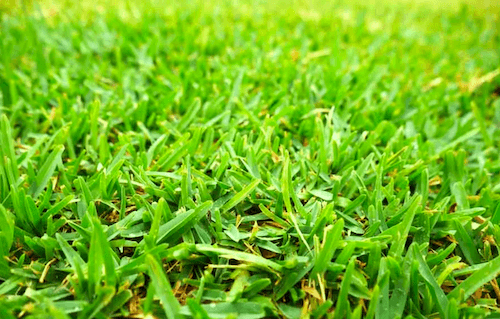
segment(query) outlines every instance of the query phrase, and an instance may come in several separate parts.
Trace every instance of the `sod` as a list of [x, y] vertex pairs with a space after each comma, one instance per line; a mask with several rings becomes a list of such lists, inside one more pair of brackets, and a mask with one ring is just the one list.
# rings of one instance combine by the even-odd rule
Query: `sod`
[[154, 1], [24, 1], [8, 0], [0, 6], [0, 318], [200, 318], [378, 318], [498, 318], [500, 293], [497, 277], [500, 271], [500, 7], [493, 2], [373, 1], [200, 1], [177, 3]]

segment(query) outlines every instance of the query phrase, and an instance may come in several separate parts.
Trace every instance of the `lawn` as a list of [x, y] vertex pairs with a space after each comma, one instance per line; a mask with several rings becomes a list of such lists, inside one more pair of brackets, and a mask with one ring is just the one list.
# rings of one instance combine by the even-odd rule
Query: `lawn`
[[498, 318], [500, 314], [500, 135], [500, 6], [493, 1], [335, 1], [245, 1], [215, 0], [184, 2], [164, 1], [35, 1], [10, 0], [0, 3], [0, 319], [23, 318], [199, 318], [354, 318]]

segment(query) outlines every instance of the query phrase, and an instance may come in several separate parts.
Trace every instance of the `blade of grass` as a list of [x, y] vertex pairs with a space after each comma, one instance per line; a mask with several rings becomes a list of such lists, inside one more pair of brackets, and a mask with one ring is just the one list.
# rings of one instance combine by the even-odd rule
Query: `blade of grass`
[[64, 145], [59, 145], [55, 147], [55, 148], [48, 157], [43, 165], [38, 172], [36, 182], [30, 187], [30, 192], [35, 200], [45, 188], [50, 178], [53, 174], [58, 164], [61, 160], [61, 156], [64, 150]]
[[443, 318], [448, 306], [448, 300], [445, 294], [437, 282], [437, 281], [429, 268], [427, 264], [423, 259], [422, 255], [416, 243], [415, 243], [410, 246], [409, 251], [413, 254], [415, 259], [418, 261], [419, 265], [418, 269], [422, 277], [426, 283], [429, 288], [432, 295], [438, 306], [439, 311]]
[[151, 255], [147, 255], [145, 260], [148, 267], [150, 277], [152, 278], [151, 284], [154, 285], [156, 294], [159, 298], [161, 302], [163, 308], [168, 319], [177, 319], [181, 318], [180, 313], [180, 305], [175, 297], [170, 284], [169, 280], [168, 280], [160, 263]]
[[500, 272], [500, 256], [488, 262], [482, 267], [477, 271], [463, 281], [448, 294], [448, 300], [455, 299], [459, 299], [462, 295], [465, 300], [474, 293], [478, 289], [482, 286], [496, 277], [497, 277]]
[[261, 182], [260, 180], [254, 180], [234, 196], [225, 204], [222, 206], [221, 211], [223, 213], [227, 212], [235, 206], [246, 198]]

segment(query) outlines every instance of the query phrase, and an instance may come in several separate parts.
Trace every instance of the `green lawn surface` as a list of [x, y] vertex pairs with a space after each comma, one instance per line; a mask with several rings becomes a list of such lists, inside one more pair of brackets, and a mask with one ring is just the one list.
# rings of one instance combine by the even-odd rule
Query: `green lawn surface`
[[192, 318], [353, 318], [498, 318], [500, 314], [500, 249], [500, 6], [493, 1], [298, 1], [103, 1], [37, 1], [5, 0], [0, 3], [0, 318], [165, 318], [169, 319]]

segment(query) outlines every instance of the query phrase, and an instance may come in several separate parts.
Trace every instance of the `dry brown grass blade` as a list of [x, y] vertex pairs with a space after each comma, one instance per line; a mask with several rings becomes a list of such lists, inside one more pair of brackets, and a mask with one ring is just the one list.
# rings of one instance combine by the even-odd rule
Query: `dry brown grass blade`
[[462, 90], [467, 91], [471, 93], [475, 91], [480, 87], [486, 83], [490, 82], [500, 75], [500, 68], [499, 68], [484, 75], [480, 77], [474, 77], [467, 83], [463, 83], [460, 85], [462, 89]]

